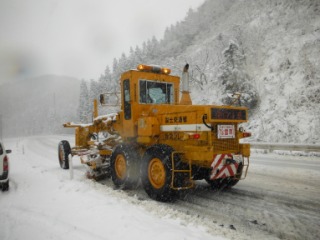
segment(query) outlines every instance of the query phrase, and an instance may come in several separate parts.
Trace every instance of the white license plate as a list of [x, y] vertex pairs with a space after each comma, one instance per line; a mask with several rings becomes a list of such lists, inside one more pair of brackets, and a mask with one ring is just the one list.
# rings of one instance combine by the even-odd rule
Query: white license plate
[[228, 139], [235, 138], [235, 126], [233, 125], [218, 125], [218, 139]]

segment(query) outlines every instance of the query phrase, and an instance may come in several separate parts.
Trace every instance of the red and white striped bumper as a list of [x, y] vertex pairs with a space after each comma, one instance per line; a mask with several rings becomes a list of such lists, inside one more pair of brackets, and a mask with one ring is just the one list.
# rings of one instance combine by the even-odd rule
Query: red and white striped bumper
[[224, 154], [216, 154], [218, 155], [214, 155], [213, 161], [211, 165], [212, 169], [210, 177], [210, 180], [220, 179], [223, 178], [232, 177], [236, 175], [240, 163], [243, 163], [243, 159], [242, 155]]

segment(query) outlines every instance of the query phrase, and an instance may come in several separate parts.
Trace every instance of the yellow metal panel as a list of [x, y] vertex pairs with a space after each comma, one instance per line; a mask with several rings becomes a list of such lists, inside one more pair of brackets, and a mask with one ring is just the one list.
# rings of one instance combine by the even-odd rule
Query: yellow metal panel
[[87, 145], [87, 140], [89, 132], [89, 130], [88, 128], [80, 127], [76, 127], [75, 132], [75, 143], [76, 147], [86, 147]]
[[140, 117], [138, 120], [138, 135], [141, 136], [152, 136], [159, 135], [160, 131], [160, 127], [157, 118], [153, 117]]
[[192, 105], [192, 101], [190, 95], [190, 93], [185, 91], [183, 91], [182, 94], [181, 99], [179, 104], [182, 105]]
[[111, 150], [103, 149], [105, 150], [101, 150], [99, 151], [100, 155], [111, 155], [112, 154], [112, 150]]
[[240, 144], [240, 150], [243, 156], [245, 157], [249, 157], [250, 155], [250, 144]]
[[151, 143], [152, 143], [152, 138], [148, 136], [140, 136], [142, 137], [138, 137], [137, 140], [138, 143], [147, 144], [147, 145]]

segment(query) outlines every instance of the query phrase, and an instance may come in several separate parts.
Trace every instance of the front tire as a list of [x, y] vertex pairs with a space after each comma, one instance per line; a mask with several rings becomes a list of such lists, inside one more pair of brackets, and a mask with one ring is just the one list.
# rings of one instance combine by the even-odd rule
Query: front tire
[[8, 180], [2, 184], [2, 191], [8, 191], [9, 189], [9, 180]]
[[140, 163], [140, 157], [135, 147], [131, 145], [121, 144], [116, 147], [116, 148], [113, 152], [110, 159], [110, 165], [111, 177], [113, 182], [117, 187], [126, 188], [133, 188], [137, 187], [140, 177], [139, 173]]
[[175, 197], [174, 190], [171, 189], [172, 173], [172, 165], [171, 156], [173, 149], [169, 146], [160, 144], [148, 148], [143, 157], [141, 170], [142, 180], [142, 184], [146, 192], [152, 199], [165, 202], [174, 200]]
[[69, 169], [69, 156], [71, 153], [71, 148], [69, 142], [65, 140], [63, 140], [59, 143], [58, 148], [59, 163], [61, 168], [64, 169]]

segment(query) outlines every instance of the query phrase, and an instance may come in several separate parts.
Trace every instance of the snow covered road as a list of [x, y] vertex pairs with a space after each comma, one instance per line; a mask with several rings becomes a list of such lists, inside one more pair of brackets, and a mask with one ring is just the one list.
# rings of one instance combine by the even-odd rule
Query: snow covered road
[[[319, 176], [319, 160], [314, 160], [318, 165], [314, 170], [310, 170], [308, 164], [304, 165], [302, 163], [305, 159], [297, 160], [304, 166], [296, 170], [296, 160], [291, 160], [295, 163], [290, 163], [287, 158], [285, 160], [278, 156], [272, 156], [278, 160], [272, 165], [268, 162], [270, 157], [260, 156], [253, 156], [251, 162], [250, 173], [247, 179], [241, 182], [233, 189], [213, 194], [208, 191], [208, 187], [204, 185], [195, 190], [193, 194], [189, 194], [183, 205], [187, 206], [189, 204], [200, 206], [203, 210], [203, 215], [208, 218], [215, 219], [222, 224], [232, 224], [239, 231], [247, 234], [251, 238], [255, 238], [259, 234], [267, 234], [260, 237], [264, 239], [272, 236], [282, 239], [317, 239], [320, 234], [320, 188], [318, 184]], [[283, 162], [287, 162], [287, 166], [283, 166]]]
[[85, 168], [79, 163], [78, 159], [74, 159], [74, 179], [70, 181], [69, 172], [60, 169], [57, 158], [57, 145], [60, 140], [66, 139], [73, 143], [72, 136], [43, 136], [21, 139], [6, 139], [6, 148], [14, 150], [10, 156], [11, 164], [11, 188], [8, 192], [0, 193], [0, 239], [142, 239], [263, 239], [317, 239], [320, 234], [320, 188], [318, 182], [320, 178], [320, 157], [304, 157], [263, 154], [253, 154], [247, 179], [239, 182], [232, 190], [213, 192], [205, 182], [199, 181], [195, 189], [183, 195], [174, 203], [159, 203], [148, 198], [143, 189], [124, 191], [114, 189], [112, 181], [108, 179], [98, 183], [84, 178]]

